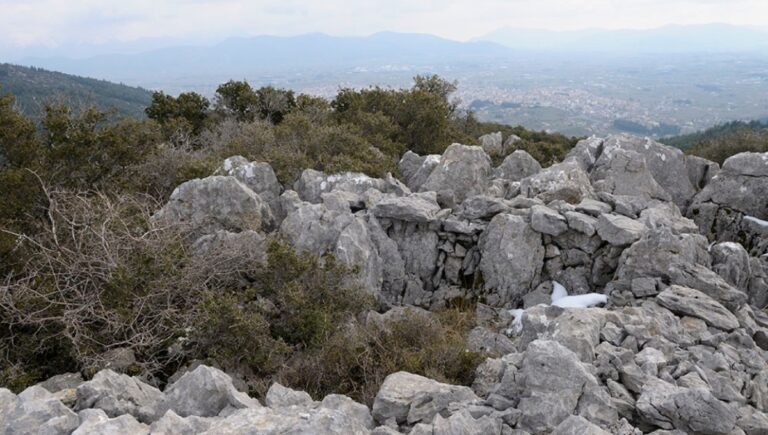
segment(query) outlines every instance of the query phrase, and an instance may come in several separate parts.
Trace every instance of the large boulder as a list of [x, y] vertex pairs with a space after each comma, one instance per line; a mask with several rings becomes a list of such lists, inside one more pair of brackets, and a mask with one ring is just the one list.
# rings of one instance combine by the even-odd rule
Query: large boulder
[[452, 144], [444, 151], [439, 163], [421, 187], [420, 191], [434, 191], [441, 195], [451, 196], [456, 204], [463, 202], [467, 197], [484, 193], [488, 186], [491, 173], [491, 160], [482, 148], [475, 146], [469, 146], [458, 144]]
[[503, 137], [501, 132], [495, 132], [493, 133], [489, 133], [484, 135], [479, 138], [479, 142], [481, 147], [486, 153], [491, 154], [502, 154], [504, 151], [504, 146]]
[[269, 389], [266, 395], [265, 400], [266, 405], [272, 408], [296, 406], [309, 406], [313, 405], [313, 401], [310, 395], [303, 391], [299, 391], [288, 388], [278, 383], [274, 383]]
[[606, 149], [597, 160], [590, 176], [596, 190], [616, 195], [635, 196], [643, 196], [668, 202], [671, 198], [669, 193], [657, 183], [647, 166], [644, 155], [631, 150], [619, 149]]
[[441, 209], [437, 202], [437, 198], [435, 192], [423, 192], [401, 197], [392, 197], [381, 199], [372, 207], [371, 211], [377, 218], [394, 219], [411, 222], [430, 222], [435, 220], [437, 214]]
[[708, 324], [714, 327], [727, 331], [731, 331], [739, 327], [739, 322], [737, 318], [723, 306], [712, 298], [697, 290], [680, 286], [672, 285], [657, 296], [656, 301], [662, 306], [674, 312], [684, 316], [686, 315], [699, 318], [703, 320]]
[[518, 408], [522, 413], [518, 427], [533, 433], [543, 433], [554, 430], [560, 423], [574, 413], [584, 388], [597, 385], [597, 381], [587, 365], [582, 363], [577, 355], [556, 341], [537, 340], [530, 343], [525, 352], [520, 369], [514, 377], [518, 388], [521, 393]]
[[521, 180], [520, 193], [528, 197], [536, 197], [547, 203], [556, 200], [561, 200], [575, 205], [586, 199], [595, 199], [595, 194], [587, 173], [572, 159], [552, 166]]
[[624, 216], [604, 213], [600, 215], [596, 224], [596, 230], [601, 239], [614, 246], [624, 246], [629, 245], [640, 239], [646, 231], [646, 226], [642, 223]]
[[150, 423], [156, 420], [166, 412], [166, 402], [165, 395], [159, 390], [135, 378], [106, 369], [99, 372], [89, 381], [82, 384], [77, 388], [77, 401], [75, 405], [76, 411], [91, 408], [97, 408], [103, 410], [107, 416], [114, 418], [126, 414], [130, 414], [141, 422]]
[[710, 249], [710, 253], [712, 257], [712, 269], [730, 284], [735, 287], [746, 291], [749, 287], [750, 278], [752, 274], [749, 255], [742, 245], [732, 242], [724, 242], [713, 245]]
[[164, 223], [185, 225], [198, 234], [209, 234], [221, 230], [225, 230], [237, 232], [248, 230], [261, 230], [263, 222], [271, 220], [271, 213], [269, 207], [260, 196], [234, 177], [228, 176], [212, 176], [202, 179], [196, 179], [185, 182], [175, 189], [166, 205], [155, 214], [154, 218]]
[[[768, 165], [768, 153], [742, 153], [731, 157], [726, 160], [721, 171], [716, 174], [694, 199], [689, 214], [697, 223], [704, 234], [709, 234], [713, 232], [718, 236], [718, 240], [727, 240], [736, 241], [736, 235], [721, 238], [721, 233], [727, 233], [729, 228], [719, 228], [737, 225], [739, 223], [730, 220], [733, 211], [759, 219], [768, 219], [768, 204], [764, 199], [768, 194], [768, 176], [765, 169]], [[718, 208], [727, 209], [726, 215], [720, 215]]]
[[34, 435], [38, 434], [69, 435], [79, 424], [78, 416], [62, 403], [52, 394], [40, 386], [34, 386], [28, 388], [17, 396], [5, 388], [0, 388], [0, 431], [4, 434]]
[[222, 165], [214, 175], [220, 175], [233, 176], [257, 194], [270, 206], [273, 216], [281, 215], [279, 204], [279, 197], [283, 189], [279, 182], [272, 168], [268, 163], [262, 162], [251, 162], [241, 156], [233, 156], [225, 160]]
[[658, 379], [652, 379], [644, 385], [636, 404], [639, 414], [648, 424], [662, 429], [671, 430], [676, 429], [689, 433], [694, 433], [708, 435], [721, 435], [733, 433], [736, 423], [736, 415], [725, 403], [715, 398], [710, 391], [704, 388], [688, 388], [678, 387]]
[[361, 197], [370, 189], [374, 189], [384, 193], [390, 193], [398, 195], [410, 193], [408, 188], [390, 175], [382, 179], [370, 177], [362, 173], [348, 172], [328, 175], [322, 172], [311, 169], [305, 169], [294, 185], [294, 189], [302, 200], [312, 203], [322, 203], [324, 193], [337, 192], [344, 192]]
[[516, 304], [526, 294], [533, 289], [538, 282], [543, 265], [545, 251], [541, 234], [534, 230], [531, 226], [523, 217], [509, 214], [500, 214], [493, 218], [480, 240], [481, 256], [479, 267], [485, 282], [485, 288], [493, 293], [494, 297], [489, 297], [488, 302], [494, 305]]
[[407, 151], [398, 164], [398, 168], [408, 188], [414, 192], [418, 191], [438, 165], [441, 157], [440, 155], [433, 155], [421, 156], [411, 151]]
[[431, 379], [405, 372], [398, 372], [387, 376], [375, 397], [372, 410], [374, 419], [379, 423], [392, 422], [411, 425], [421, 422], [431, 422], [433, 417], [453, 404], [457, 405], [461, 404], [465, 405], [481, 401], [470, 388], [440, 383]]
[[515, 182], [536, 174], [541, 171], [542, 167], [530, 154], [522, 150], [516, 150], [505, 158], [500, 166], [495, 169], [493, 174], [495, 178], [500, 178], [509, 181]]
[[647, 167], [656, 182], [667, 192], [671, 195], [672, 200], [684, 211], [697, 191], [689, 179], [685, 154], [679, 149], [658, 143], [647, 137], [641, 137], [624, 134], [607, 137], [602, 145], [601, 157], [606, 154], [611, 155], [618, 150], [632, 151], [643, 156]]
[[296, 205], [295, 210], [288, 214], [281, 224], [280, 234], [298, 250], [307, 251], [317, 254], [330, 252], [334, 249], [342, 231], [356, 219], [349, 210], [341, 210], [329, 208], [324, 204], [311, 204], [304, 201]]
[[262, 406], [254, 399], [250, 398], [247, 394], [237, 391], [233, 385], [230, 376], [219, 370], [205, 365], [201, 365], [192, 371], [186, 373], [165, 390], [168, 407], [181, 417], [193, 416], [210, 417], [218, 415], [224, 408], [239, 409], [249, 407], [258, 407]]
[[731, 310], [736, 310], [747, 301], [747, 294], [733, 287], [709, 268], [710, 257], [707, 251], [707, 240], [702, 236], [694, 234], [674, 234], [666, 228], [648, 230], [640, 239], [622, 252], [613, 285], [624, 290], [630, 290], [633, 280], [641, 278], [655, 278], [671, 285], [678, 285], [699, 290]]

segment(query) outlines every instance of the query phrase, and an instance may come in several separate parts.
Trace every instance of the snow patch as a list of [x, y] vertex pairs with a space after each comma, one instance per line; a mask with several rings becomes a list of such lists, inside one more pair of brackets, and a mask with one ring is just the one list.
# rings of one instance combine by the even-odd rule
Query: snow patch
[[552, 281], [553, 285], [553, 291], [551, 297], [551, 302], [553, 303], [560, 299], [564, 297], [567, 297], [568, 295], [567, 291], [563, 285], [555, 281]]
[[551, 305], [556, 306], [563, 308], [588, 308], [607, 303], [607, 296], [603, 294], [589, 293], [589, 294], [570, 296], [566, 296], [561, 298]]
[[563, 308], [587, 308], [607, 303], [607, 296], [603, 294], [593, 293], [582, 295], [569, 296], [567, 291], [563, 285], [553, 280], [553, 290], [551, 298], [553, 306], [557, 306]]
[[522, 318], [525, 312], [523, 309], [514, 309], [508, 311], [513, 317], [514, 315], [514, 320], [511, 326], [507, 331], [507, 335], [512, 336], [520, 335], [522, 331], [523, 327], [522, 322]]
[[764, 227], [768, 228], [768, 221], [762, 220], [752, 216], [744, 216], [743, 220], [746, 220], [754, 223], [762, 227]]

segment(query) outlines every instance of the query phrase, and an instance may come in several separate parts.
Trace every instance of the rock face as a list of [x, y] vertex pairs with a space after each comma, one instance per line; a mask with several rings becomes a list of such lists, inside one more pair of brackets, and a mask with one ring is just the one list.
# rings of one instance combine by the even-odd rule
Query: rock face
[[[768, 257], [768, 154], [744, 153], [729, 158], [722, 167], [644, 138], [620, 135], [582, 140], [563, 162], [543, 169], [524, 151], [513, 152], [493, 171], [484, 148], [452, 144], [441, 157], [406, 153], [398, 164], [404, 184], [390, 176], [377, 179], [354, 173], [328, 174], [307, 169], [290, 190], [282, 191], [268, 167], [239, 158], [228, 159], [216, 176], [183, 184], [155, 218], [191, 226], [197, 238], [192, 248], [199, 253], [249, 245], [240, 261], [260, 261], [272, 231], [301, 251], [335, 255], [341, 262], [358, 268], [360, 285], [377, 298], [383, 313], [369, 313], [367, 321], [395, 319], [407, 312], [423, 315], [461, 300], [475, 305], [478, 324], [467, 333], [467, 351], [491, 353], [477, 369], [471, 387], [447, 384], [405, 371], [388, 375], [370, 408], [336, 393], [314, 399], [304, 392], [274, 383], [265, 396], [265, 406], [235, 389], [228, 375], [204, 365], [174, 378], [162, 391], [132, 377], [104, 369], [85, 383], [76, 374], [55, 378], [16, 395], [0, 388], [0, 426], [7, 433], [175, 433], [438, 434], [766, 434], [768, 428]], [[486, 148], [497, 151], [501, 137], [486, 137]]]

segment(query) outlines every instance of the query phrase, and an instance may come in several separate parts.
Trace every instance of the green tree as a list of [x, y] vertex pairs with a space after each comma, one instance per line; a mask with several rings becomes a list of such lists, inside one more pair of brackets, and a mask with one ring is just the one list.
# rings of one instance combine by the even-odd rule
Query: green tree
[[258, 109], [260, 117], [274, 124], [279, 124], [283, 119], [296, 105], [295, 97], [293, 91], [282, 89], [278, 89], [271, 86], [260, 87], [256, 92], [258, 99]]
[[[161, 90], [153, 93], [152, 102], [145, 111], [148, 117], [156, 121], [165, 127], [187, 127], [192, 134], [196, 135], [200, 133], [206, 125], [208, 119], [210, 103], [206, 98], [194, 92], [188, 92], [182, 93], [177, 97], [164, 94]], [[174, 133], [171, 130], [167, 133]]]
[[232, 80], [219, 86], [216, 91], [215, 102], [216, 110], [228, 117], [232, 117], [241, 122], [249, 122], [254, 120], [258, 107], [259, 99], [252, 87], [245, 81], [237, 81]]

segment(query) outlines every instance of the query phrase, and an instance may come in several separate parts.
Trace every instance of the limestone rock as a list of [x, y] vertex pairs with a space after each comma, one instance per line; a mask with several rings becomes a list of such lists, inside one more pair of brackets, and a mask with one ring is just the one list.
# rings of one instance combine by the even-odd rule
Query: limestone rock
[[433, 433], [443, 435], [481, 435], [501, 433], [501, 428], [502, 424], [501, 419], [495, 419], [489, 416], [483, 416], [479, 418], [474, 418], [468, 410], [462, 410], [445, 418], [439, 414], [435, 417], [433, 425]]
[[456, 203], [461, 203], [468, 197], [483, 193], [488, 186], [491, 173], [491, 166], [490, 159], [482, 148], [474, 146], [467, 146], [459, 144], [452, 144], [444, 152], [439, 163], [427, 180], [421, 187], [420, 191], [450, 191]]
[[217, 171], [215, 175], [233, 176], [257, 194], [269, 205], [274, 216], [280, 215], [279, 198], [283, 189], [278, 180], [272, 168], [268, 163], [260, 162], [251, 162], [241, 156], [233, 156], [225, 160], [222, 165]]
[[529, 154], [522, 150], [516, 150], [505, 158], [501, 165], [495, 169], [493, 174], [495, 178], [499, 178], [513, 182], [518, 181], [536, 174], [542, 170], [541, 165]]
[[80, 416], [81, 424], [71, 435], [119, 435], [126, 434], [147, 435], [150, 433], [149, 426], [139, 422], [132, 416], [128, 414], [123, 415], [110, 419], [102, 409], [88, 409], [80, 412]]
[[572, 204], [577, 204], [586, 199], [594, 199], [595, 195], [587, 173], [574, 161], [568, 160], [544, 169], [538, 173], [521, 180], [520, 192], [527, 197], [538, 197], [546, 203], [556, 200], [562, 200]]
[[219, 370], [208, 366], [201, 365], [194, 370], [185, 374], [165, 390], [168, 407], [181, 417], [193, 416], [209, 417], [217, 415], [227, 407], [237, 409], [248, 407], [260, 407], [259, 403], [244, 393], [237, 391], [233, 385], [230, 376]]
[[181, 417], [173, 411], [169, 410], [158, 420], [153, 423], [150, 427], [150, 433], [153, 435], [195, 435], [203, 432], [209, 429], [214, 422], [214, 418], [208, 418], [195, 416]]
[[641, 223], [623, 216], [608, 214], [602, 214], [598, 219], [596, 230], [600, 238], [615, 246], [623, 246], [631, 244], [641, 238], [647, 228]]
[[419, 156], [411, 151], [407, 151], [399, 162], [398, 167], [400, 172], [403, 177], [406, 184], [409, 189], [414, 192], [418, 191], [438, 165], [441, 157], [440, 155], [435, 155]]
[[502, 134], [501, 132], [495, 132], [481, 136], [478, 140], [482, 149], [489, 154], [502, 154], [504, 150], [504, 146]]
[[44, 388], [37, 386], [28, 388], [17, 396], [5, 388], [0, 388], [0, 428], [4, 434], [16, 434], [25, 435], [42, 434], [63, 435], [70, 434], [79, 424], [79, 420], [76, 414], [69, 409]]
[[263, 220], [268, 217], [270, 212], [264, 201], [253, 191], [234, 177], [226, 176], [213, 176], [202, 179], [196, 179], [188, 181], [177, 187], [172, 194], [168, 202], [153, 218], [172, 224], [181, 224], [190, 226], [192, 230], [202, 234], [209, 234], [219, 230], [240, 231], [261, 229]]
[[657, 183], [646, 164], [644, 155], [631, 150], [609, 148], [603, 151], [591, 172], [590, 177], [597, 190], [608, 192], [614, 195], [635, 196], [646, 196], [650, 198], [667, 201], [671, 199], [670, 194]]
[[536, 205], [531, 208], [531, 226], [535, 231], [553, 236], [559, 236], [568, 230], [568, 225], [565, 217], [548, 207]]
[[736, 416], [726, 404], [718, 400], [706, 389], [693, 389], [677, 387], [666, 382], [656, 379], [648, 382], [643, 386], [641, 394], [637, 401], [637, 408], [641, 416], [649, 423], [663, 429], [678, 429], [689, 433], [712, 434], [729, 434], [736, 426]]
[[520, 370], [515, 378], [522, 393], [518, 407], [521, 412], [519, 427], [534, 433], [540, 433], [553, 430], [576, 409], [580, 397], [585, 386], [597, 385], [597, 381], [590, 372], [587, 366], [580, 362], [577, 355], [560, 344], [553, 341], [536, 340], [529, 344], [525, 353]]
[[437, 214], [441, 209], [438, 204], [435, 192], [423, 192], [400, 197], [385, 198], [375, 204], [372, 210], [373, 214], [378, 218], [394, 219], [411, 222], [430, 222], [435, 220]]
[[545, 251], [540, 234], [534, 230], [522, 217], [506, 214], [499, 214], [492, 219], [488, 228], [483, 234], [480, 243], [482, 255], [479, 267], [483, 274], [486, 288], [496, 290], [499, 296], [497, 303], [501, 305], [511, 301], [518, 301], [535, 286], [540, 275]]
[[476, 402], [480, 400], [470, 388], [445, 384], [417, 375], [404, 372], [398, 372], [387, 376], [374, 400], [372, 413], [375, 420], [381, 424], [393, 418], [399, 424], [408, 423], [431, 422], [434, 415], [448, 408], [451, 404]]
[[130, 414], [141, 422], [150, 423], [156, 420], [165, 413], [165, 395], [158, 389], [146, 384], [135, 378], [113, 372], [112, 370], [107, 369], [99, 372], [89, 381], [84, 383], [77, 388], [77, 401], [74, 409], [79, 410], [91, 408], [97, 408], [103, 410], [107, 416], [114, 418], [126, 414]]
[[608, 432], [584, 418], [579, 416], [573, 415], [562, 421], [550, 435], [610, 435]]
[[739, 327], [738, 319], [729, 311], [719, 303], [703, 293], [694, 289], [674, 285], [661, 292], [657, 297], [658, 303], [674, 312], [699, 318], [705, 321], [710, 325], [723, 330], [730, 331]]
[[298, 391], [285, 387], [278, 383], [274, 383], [269, 389], [265, 398], [266, 405], [273, 408], [279, 407], [300, 406], [309, 406], [313, 404], [313, 400], [308, 393], [302, 391]]

